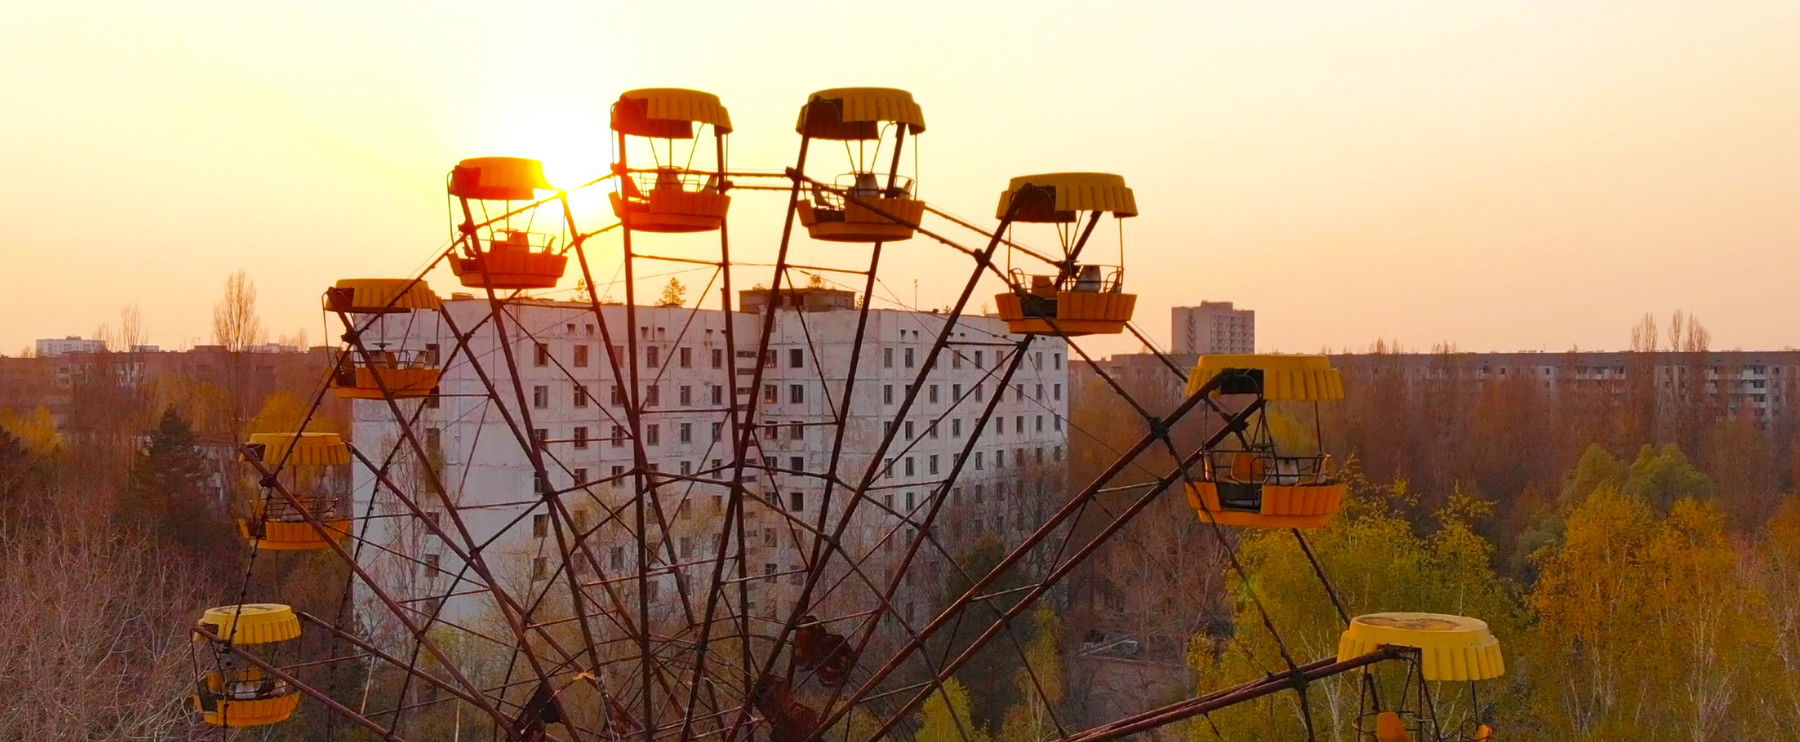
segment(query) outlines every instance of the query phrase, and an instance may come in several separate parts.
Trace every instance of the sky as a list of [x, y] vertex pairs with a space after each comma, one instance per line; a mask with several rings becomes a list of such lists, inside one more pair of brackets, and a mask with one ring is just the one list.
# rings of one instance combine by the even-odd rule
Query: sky
[[[1138, 323], [1166, 343], [1170, 306], [1224, 299], [1257, 310], [1260, 351], [1361, 350], [1380, 337], [1417, 350], [1448, 341], [1465, 350], [1624, 348], [1639, 315], [1687, 310], [1708, 326], [1716, 348], [1773, 349], [1800, 344], [1800, 3], [1789, 0], [1727, 2], [1104, 2], [721, 3], [195, 2], [162, 2], [13, 3], [0, 21], [0, 173], [0, 353], [13, 354], [36, 338], [90, 333], [136, 303], [152, 342], [171, 348], [209, 341], [211, 308], [233, 270], [249, 272], [270, 336], [327, 337], [317, 301], [337, 277], [407, 275], [420, 269], [447, 237], [443, 174], [460, 157], [506, 154], [544, 157], [553, 173], [603, 173], [610, 156], [607, 109], [624, 89], [672, 85], [716, 92], [732, 111], [732, 168], [767, 171], [791, 165], [798, 149], [794, 117], [810, 91], [839, 86], [896, 86], [913, 92], [930, 125], [918, 141], [920, 194], [937, 207], [991, 225], [996, 197], [1011, 175], [1070, 170], [1120, 172], [1135, 190], [1142, 215], [1125, 223], [1127, 289], [1139, 293]], [[955, 301], [972, 262], [922, 237], [888, 247], [881, 272], [884, 302], [939, 307]], [[783, 196], [740, 192], [731, 211], [734, 258], [768, 263], [780, 236]], [[846, 266], [865, 259], [866, 246], [815, 244], [804, 254]], [[597, 262], [617, 264], [617, 240], [591, 243]], [[1100, 354], [1136, 349], [1122, 338], [1089, 343]], [[702, 254], [705, 244], [676, 236], [666, 248]], [[978, 311], [1001, 286], [989, 279], [973, 304]], [[766, 271], [744, 267], [734, 281], [767, 281]], [[810, 167], [828, 177], [840, 163], [820, 157]], [[432, 285], [447, 294], [454, 279], [434, 273]]]

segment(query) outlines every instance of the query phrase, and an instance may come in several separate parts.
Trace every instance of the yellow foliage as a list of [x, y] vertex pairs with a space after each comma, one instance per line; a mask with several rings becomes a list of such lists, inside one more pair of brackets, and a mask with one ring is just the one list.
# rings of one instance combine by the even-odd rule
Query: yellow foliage
[[11, 410], [0, 409], [0, 426], [15, 436], [26, 449], [36, 456], [47, 456], [55, 453], [62, 446], [62, 437], [49, 410], [40, 405], [29, 412], [22, 413]]
[[1540, 619], [1527, 645], [1533, 649], [1536, 697], [1530, 706], [1550, 737], [1608, 740], [1737, 738], [1754, 727], [1744, 724], [1772, 641], [1766, 604], [1740, 573], [1738, 553], [1727, 540], [1723, 517], [1713, 503], [1689, 498], [1674, 501], [1667, 516], [1659, 517], [1647, 500], [1603, 486], [1569, 513], [1565, 540], [1538, 555], [1543, 570], [1530, 601]]

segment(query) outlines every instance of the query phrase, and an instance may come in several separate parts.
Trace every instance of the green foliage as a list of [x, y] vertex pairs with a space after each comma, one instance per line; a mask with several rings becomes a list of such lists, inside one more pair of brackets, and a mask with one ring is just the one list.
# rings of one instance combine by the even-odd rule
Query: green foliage
[[[1341, 518], [1329, 527], [1306, 534], [1350, 615], [1381, 611], [1428, 611], [1477, 616], [1487, 620], [1505, 647], [1522, 633], [1527, 619], [1516, 589], [1492, 568], [1492, 546], [1473, 529], [1473, 519], [1486, 516], [1492, 506], [1463, 493], [1453, 493], [1431, 516], [1430, 530], [1416, 529], [1404, 515], [1417, 498], [1403, 483], [1378, 488], [1352, 473], [1353, 500]], [[1263, 622], [1263, 609], [1296, 664], [1334, 654], [1343, 625], [1293, 535], [1287, 531], [1262, 531], [1245, 535], [1238, 550], [1249, 582], [1231, 573], [1229, 583], [1237, 598], [1234, 635], [1226, 638], [1197, 637], [1189, 656], [1200, 688], [1217, 688], [1285, 669], [1280, 649]], [[1212, 716], [1225, 739], [1297, 739], [1306, 736], [1293, 693], [1284, 693]], [[1353, 679], [1342, 677], [1309, 686], [1307, 695], [1314, 720], [1346, 731], [1357, 710], [1358, 691]], [[1461, 697], [1447, 695], [1439, 707], [1440, 719], [1455, 719], [1470, 711]], [[1210, 727], [1195, 739], [1213, 739]]]
[[140, 455], [130, 467], [118, 517], [129, 525], [140, 525], [161, 541], [186, 547], [193, 554], [203, 554], [226, 545], [229, 537], [207, 490], [211, 467], [186, 419], [173, 407], [163, 414], [156, 428], [151, 431]]
[[1679, 448], [1673, 444], [1665, 444], [1659, 452], [1647, 444], [1641, 448], [1638, 457], [1631, 465], [1622, 488], [1624, 492], [1644, 499], [1659, 509], [1667, 510], [1679, 498], [1711, 499], [1716, 494], [1712, 480], [1690, 464]]
[[1597, 443], [1588, 446], [1576, 466], [1565, 478], [1560, 500], [1565, 505], [1571, 505], [1584, 499], [1602, 486], [1622, 487], [1628, 472], [1621, 461], [1603, 446]]

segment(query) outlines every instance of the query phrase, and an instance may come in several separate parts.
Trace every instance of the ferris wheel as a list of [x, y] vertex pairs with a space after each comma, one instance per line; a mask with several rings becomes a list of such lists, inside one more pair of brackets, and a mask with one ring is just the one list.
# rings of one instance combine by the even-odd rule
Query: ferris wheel
[[[1265, 413], [1280, 406], [1312, 407], [1344, 397], [1342, 380], [1322, 356], [1214, 356], [1169, 372], [1188, 385], [1179, 405], [1156, 410], [1133, 398], [1080, 346], [1084, 336], [1129, 333], [1137, 296], [1124, 291], [1125, 221], [1139, 213], [1133, 192], [1120, 175], [1080, 172], [1018, 176], [1004, 187], [990, 228], [928, 204], [903, 153], [926, 131], [923, 110], [905, 90], [845, 87], [811, 94], [799, 110], [797, 161], [781, 172], [731, 170], [729, 112], [714, 94], [665, 87], [625, 92], [612, 107], [613, 169], [588, 183], [551, 185], [536, 160], [471, 157], [447, 173], [452, 237], [417, 276], [343, 279], [324, 292], [323, 308], [344, 327], [343, 347], [317, 393], [354, 400], [351, 438], [300, 428], [255, 432], [241, 449], [259, 490], [240, 518], [250, 574], [280, 559], [322, 559], [339, 566], [345, 582], [313, 596], [253, 595], [205, 611], [195, 628], [195, 718], [227, 739], [316, 714], [330, 735], [369, 739], [770, 740], [926, 738], [918, 713], [976, 658], [1001, 653], [1020, 662], [1026, 694], [1046, 692], [1017, 633], [1031, 610], [1062, 607], [1064, 579], [1155, 500], [1182, 496], [1228, 555], [1237, 529], [1326, 527], [1347, 493], [1320, 434], [1305, 451], [1271, 433]], [[1488, 681], [1503, 671], [1498, 645], [1480, 620], [1430, 614], [1349, 615], [1329, 594], [1346, 631], [1337, 656], [1308, 662], [1282, 651], [1285, 668], [1167, 706], [1116, 710], [1105, 723], [1073, 725], [1048, 698], [1044, 739], [1117, 739], [1350, 672], [1365, 678], [1355, 733], [1369, 740], [1491, 740], [1488, 724], [1440, 725], [1431, 696], [1444, 683]], [[1068, 481], [1062, 464], [1080, 440], [1068, 415], [1074, 368], [1088, 368], [1145, 420], [1141, 438], [1091, 481]], [[905, 306], [881, 281], [884, 250], [932, 254], [954, 303], [928, 310]], [[785, 220], [773, 250], [732, 251], [728, 213], [785, 195]], [[1095, 528], [1077, 528], [1099, 493], [1124, 491], [1133, 499]], [[1202, 444], [1179, 446], [1170, 427], [1203, 417], [1211, 433]], [[1401, 667], [1406, 692], [1381, 694], [1376, 667]], [[1136, 456], [1158, 448], [1178, 463], [1166, 471], [1144, 471]], [[427, 280], [446, 271], [461, 289], [441, 297]], [[974, 740], [972, 722], [950, 705], [955, 733]]]

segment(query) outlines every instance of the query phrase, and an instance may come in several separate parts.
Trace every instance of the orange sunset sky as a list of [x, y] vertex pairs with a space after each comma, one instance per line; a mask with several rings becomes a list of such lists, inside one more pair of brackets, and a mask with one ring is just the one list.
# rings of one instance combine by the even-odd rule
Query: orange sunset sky
[[[995, 197], [1011, 175], [1060, 170], [1118, 171], [1135, 187], [1143, 215], [1128, 224], [1127, 288], [1140, 293], [1139, 324], [1166, 343], [1169, 306], [1220, 298], [1258, 310], [1261, 350], [1361, 349], [1380, 336], [1417, 348], [1450, 339], [1466, 350], [1620, 348], [1641, 312], [1694, 311], [1712, 331], [1715, 347], [1752, 349], [1800, 344], [1800, 2], [1109, 2], [719, 3], [177, 2], [11, 3], [0, 21], [0, 218], [0, 353], [13, 354], [36, 338], [89, 333], [131, 302], [140, 305], [151, 341], [171, 348], [208, 340], [211, 307], [228, 272], [249, 271], [272, 336], [305, 332], [320, 343], [319, 291], [336, 277], [402, 275], [417, 269], [446, 238], [443, 172], [465, 155], [514, 154], [546, 158], [553, 174], [604, 172], [608, 105], [626, 88], [673, 85], [717, 92], [732, 111], [732, 167], [773, 170], [793, 162], [795, 112], [811, 90], [850, 85], [906, 87], [925, 108], [920, 192], [938, 207], [991, 224]], [[893, 248], [882, 275], [892, 298], [931, 306], [952, 301], [970, 261], [920, 238]], [[749, 262], [770, 260], [779, 232], [782, 197], [744, 193], [732, 205], [733, 250]], [[617, 258], [617, 240], [593, 243], [594, 255]], [[1093, 346], [1105, 352], [1133, 349], [1114, 339]]]

